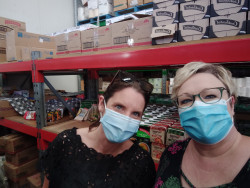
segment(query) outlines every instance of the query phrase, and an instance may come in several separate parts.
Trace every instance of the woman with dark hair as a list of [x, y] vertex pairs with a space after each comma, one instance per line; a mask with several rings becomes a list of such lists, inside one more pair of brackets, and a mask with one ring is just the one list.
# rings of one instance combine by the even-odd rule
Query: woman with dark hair
[[116, 187], [124, 187], [128, 188], [139, 187], [152, 187], [154, 183], [155, 173], [154, 163], [148, 152], [144, 150], [128, 139], [137, 132], [143, 112], [149, 100], [150, 95], [153, 89], [152, 85], [144, 80], [138, 79], [131, 74], [123, 71], [118, 71], [103, 95], [99, 96], [98, 108], [101, 116], [100, 122], [91, 127], [78, 129], [74, 128], [69, 130], [64, 131], [57, 136], [46, 151], [42, 158], [42, 166], [44, 170], [45, 176], [43, 187], [54, 187], [59, 188], [63, 187], [67, 188], [92, 187]]

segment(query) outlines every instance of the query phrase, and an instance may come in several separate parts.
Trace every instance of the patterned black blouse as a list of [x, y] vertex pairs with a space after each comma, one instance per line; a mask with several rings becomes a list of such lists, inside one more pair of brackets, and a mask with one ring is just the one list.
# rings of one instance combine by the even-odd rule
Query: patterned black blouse
[[44, 154], [41, 160], [42, 167], [47, 177], [50, 182], [49, 187], [56, 188], [90, 188], [94, 187], [101, 188], [116, 188], [120, 187], [133, 188], [133, 187], [140, 188], [140, 187], [147, 188], [153, 187], [155, 179], [155, 167], [153, 161], [148, 152], [143, 150], [140, 146], [133, 144], [129, 149], [114, 157], [111, 155], [106, 155], [99, 153], [95, 150], [86, 146], [81, 140], [80, 136], [76, 134], [76, 127], [62, 132], [56, 137]]
[[[178, 188], [182, 187], [181, 182], [181, 178], [180, 180], [182, 173], [181, 168], [181, 164], [183, 156], [188, 144], [191, 139], [190, 138], [184, 141], [178, 141], [167, 147], [161, 157], [159, 166], [157, 171], [156, 182], [154, 187], [157, 188]], [[215, 188], [250, 188], [250, 158], [232, 182], [227, 184], [221, 185], [214, 187]], [[187, 179], [186, 178], [187, 183], [191, 186], [189, 187], [194, 187], [191, 182]]]

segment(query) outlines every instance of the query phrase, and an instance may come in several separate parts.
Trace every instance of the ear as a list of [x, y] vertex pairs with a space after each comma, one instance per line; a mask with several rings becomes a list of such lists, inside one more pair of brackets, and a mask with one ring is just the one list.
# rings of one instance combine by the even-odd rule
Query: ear
[[101, 114], [103, 115], [105, 111], [104, 100], [104, 96], [103, 95], [99, 95], [98, 109]]
[[230, 105], [230, 113], [233, 117], [235, 113], [234, 111], [235, 103], [236, 99], [235, 101], [235, 96], [231, 96]]

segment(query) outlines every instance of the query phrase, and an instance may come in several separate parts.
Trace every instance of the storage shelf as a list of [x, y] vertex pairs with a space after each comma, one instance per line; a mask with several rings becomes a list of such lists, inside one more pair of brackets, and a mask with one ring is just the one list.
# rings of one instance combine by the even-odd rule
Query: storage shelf
[[[249, 51], [250, 47], [250, 35], [244, 35], [246, 36], [229, 37], [224, 39], [208, 39], [197, 41], [178, 43], [164, 45], [141, 47], [137, 48], [135, 47], [116, 50], [112, 50], [108, 52], [102, 52], [102, 54], [97, 54], [81, 56], [77, 56], [60, 58], [40, 60], [35, 60], [36, 67], [36, 71], [40, 72], [47, 71], [55, 71], [70, 70], [68, 71], [83, 69], [114, 69], [123, 68], [152, 67], [156, 68], [165, 66], [186, 64], [191, 61], [202, 61], [212, 63], [237, 62], [245, 62], [250, 61], [250, 55]], [[0, 64], [0, 72], [32, 71], [32, 61], [28, 62], [21, 62]]]
[[36, 137], [38, 132], [36, 127], [36, 123], [35, 121], [31, 122], [28, 121], [30, 120], [24, 120], [22, 116], [14, 116], [12, 117], [8, 117], [5, 119], [0, 119], [0, 125], [4, 126], [11, 129], [18, 131], [31, 136]]
[[[191, 61], [202, 61], [210, 63], [236, 63], [241, 62], [249, 65], [250, 59], [250, 35], [246, 35], [242, 36], [230, 37], [214, 39], [207, 39], [199, 41], [184, 42], [164, 45], [151, 46], [126, 48], [101, 52], [101, 51], [91, 55], [67, 57], [51, 59], [22, 62], [0, 63], [0, 73], [15, 72], [33, 72], [33, 82], [43, 82], [43, 73], [51, 73], [59, 71], [76, 71], [80, 69], [111, 70], [123, 68], [130, 69], [153, 69], [185, 64]], [[79, 128], [89, 126], [91, 122], [78, 122], [73, 120], [45, 127], [40, 130], [36, 128], [36, 123], [31, 125], [31, 121], [25, 120], [20, 116], [15, 116], [4, 119], [0, 119], [0, 125], [13, 129], [32, 136], [37, 137], [38, 133], [41, 134], [41, 140], [44, 142], [51, 142], [61, 131], [75, 127]], [[35, 66], [33, 71], [33, 62]]]

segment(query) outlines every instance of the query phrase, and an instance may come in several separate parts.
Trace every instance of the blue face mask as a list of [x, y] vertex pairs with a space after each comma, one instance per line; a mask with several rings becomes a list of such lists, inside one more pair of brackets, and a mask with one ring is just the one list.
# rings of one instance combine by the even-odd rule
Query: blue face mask
[[214, 104], [206, 104], [200, 101], [195, 101], [192, 107], [185, 109], [179, 109], [180, 120], [182, 126], [190, 137], [196, 141], [203, 144], [215, 144], [219, 142], [225, 138], [229, 133], [233, 125], [232, 119], [227, 109], [227, 103], [230, 99], [230, 97], [227, 101], [222, 99], [218, 102]]
[[137, 132], [139, 127], [140, 121], [129, 117], [119, 113], [107, 108], [105, 103], [104, 101], [105, 107], [105, 112], [104, 116], [100, 119], [100, 121], [102, 124], [105, 135], [110, 142], [120, 143], [125, 141], [127, 140]]

